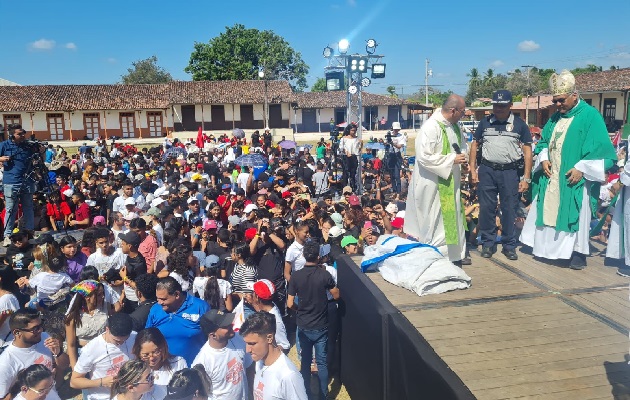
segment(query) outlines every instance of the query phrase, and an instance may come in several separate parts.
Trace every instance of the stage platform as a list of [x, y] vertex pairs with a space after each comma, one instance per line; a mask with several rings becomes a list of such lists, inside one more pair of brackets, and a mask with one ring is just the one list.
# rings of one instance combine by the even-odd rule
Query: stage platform
[[559, 263], [553, 266], [519, 250], [519, 261], [510, 261], [499, 252], [491, 259], [484, 259], [476, 252], [472, 253], [473, 265], [463, 267], [472, 278], [472, 285], [470, 289], [422, 297], [384, 281], [379, 273], [365, 274], [369, 279], [413, 326], [435, 352], [457, 376], [474, 397], [481, 400], [534, 398], [539, 399], [630, 399], [630, 368], [627, 362], [630, 322], [629, 279], [616, 275], [616, 267], [605, 265], [600, 246], [593, 248], [586, 270], [574, 271]]

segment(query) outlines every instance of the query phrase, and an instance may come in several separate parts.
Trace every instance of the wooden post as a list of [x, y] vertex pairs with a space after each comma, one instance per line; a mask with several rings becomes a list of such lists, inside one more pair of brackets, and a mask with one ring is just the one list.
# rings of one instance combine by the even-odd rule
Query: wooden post
[[69, 130], [70, 138], [71, 142], [73, 140], [72, 123], [72, 112], [70, 111], [68, 111], [69, 121]]
[[105, 139], [108, 140], [108, 136], [106, 116], [108, 112], [104, 110], [103, 112], [104, 120]]
[[33, 112], [29, 112], [30, 117], [31, 129], [31, 135], [34, 135], [34, 129], [33, 114], [34, 114]]
[[139, 138], [142, 139], [142, 135], [141, 120], [141, 114], [142, 110], [137, 110], [138, 116], [138, 124], [137, 124], [139, 131]]
[[168, 109], [165, 108], [164, 111], [166, 121], [165, 126], [167, 135], [168, 137], [168, 131], [169, 133], [168, 126], [168, 120], [169, 122], [168, 115]]
[[202, 125], [201, 123], [202, 131], [203, 132], [205, 128], [204, 125], [204, 105], [202, 101], [201, 106], [201, 119]]
[[232, 125], [233, 125], [232, 129], [235, 129], [235, 120], [234, 113], [235, 109], [234, 106], [236, 105], [232, 104]]

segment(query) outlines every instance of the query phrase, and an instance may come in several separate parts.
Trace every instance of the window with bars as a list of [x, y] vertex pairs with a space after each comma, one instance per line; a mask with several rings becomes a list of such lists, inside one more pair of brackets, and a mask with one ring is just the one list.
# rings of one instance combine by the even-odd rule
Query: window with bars
[[18, 124], [22, 125], [22, 119], [20, 114], [5, 114], [3, 117], [4, 125], [5, 129], [8, 125], [13, 124]]

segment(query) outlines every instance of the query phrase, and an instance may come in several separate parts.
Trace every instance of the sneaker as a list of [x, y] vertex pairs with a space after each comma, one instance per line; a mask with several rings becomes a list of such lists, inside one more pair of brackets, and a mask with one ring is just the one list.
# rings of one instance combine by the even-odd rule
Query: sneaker
[[493, 252], [492, 247], [484, 246], [483, 247], [481, 252], [481, 256], [484, 258], [491, 258], [493, 254]]
[[460, 261], [461, 263], [461, 265], [471, 265], [472, 263], [471, 259], [470, 257], [466, 257], [464, 258]]
[[9, 237], [5, 237], [3, 242], [2, 245], [4, 247], [8, 247], [11, 243], [11, 239]]
[[630, 267], [626, 266], [624, 267], [622, 267], [618, 268], [617, 273], [617, 275], [621, 275], [619, 276], [630, 278]]
[[518, 256], [515, 250], [516, 249], [503, 249], [502, 252], [508, 260], [517, 260], [518, 258]]
[[570, 261], [569, 268], [576, 270], [581, 270], [587, 267], [586, 259], [586, 255], [580, 253], [574, 252], [572, 256]]

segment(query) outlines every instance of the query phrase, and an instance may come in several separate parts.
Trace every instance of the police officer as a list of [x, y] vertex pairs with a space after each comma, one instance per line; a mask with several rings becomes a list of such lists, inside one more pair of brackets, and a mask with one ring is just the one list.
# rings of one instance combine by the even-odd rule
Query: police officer
[[400, 175], [403, 162], [402, 151], [407, 145], [407, 135], [401, 132], [401, 126], [399, 122], [392, 122], [391, 140], [389, 150], [387, 169], [388, 167], [392, 180], [392, 188], [395, 193], [401, 193], [401, 179]]
[[[512, 96], [508, 90], [498, 90], [492, 96], [493, 113], [480, 122], [475, 132], [471, 146], [469, 160], [472, 184], [477, 186], [477, 194], [479, 201], [479, 223], [482, 245], [481, 257], [490, 258], [496, 252], [497, 214], [497, 195], [500, 201], [502, 236], [502, 252], [510, 261], [518, 258], [515, 250], [517, 242], [515, 225], [516, 211], [519, 203], [520, 193], [527, 191], [531, 180], [532, 158], [531, 144], [532, 138], [527, 124], [511, 112]], [[481, 160], [477, 170], [477, 151], [481, 151]], [[519, 178], [519, 170], [524, 165], [523, 176]]]

